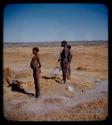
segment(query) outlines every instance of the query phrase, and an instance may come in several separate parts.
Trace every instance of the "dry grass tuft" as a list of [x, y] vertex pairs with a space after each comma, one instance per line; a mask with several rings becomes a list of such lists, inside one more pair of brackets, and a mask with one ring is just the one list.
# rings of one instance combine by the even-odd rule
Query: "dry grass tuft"
[[86, 71], [87, 69], [83, 67], [79, 66], [75, 69], [77, 70], [81, 70]]

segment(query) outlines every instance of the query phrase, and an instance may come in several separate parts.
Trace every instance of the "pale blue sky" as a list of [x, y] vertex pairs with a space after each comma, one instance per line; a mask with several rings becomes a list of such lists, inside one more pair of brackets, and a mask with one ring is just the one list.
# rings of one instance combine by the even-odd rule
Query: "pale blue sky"
[[75, 4], [8, 4], [4, 9], [4, 13], [3, 38], [3, 42], [30, 42], [51, 41], [70, 40], [74, 41], [81, 40], [108, 40], [108, 9], [102, 4], [77, 4], [73, 3]]

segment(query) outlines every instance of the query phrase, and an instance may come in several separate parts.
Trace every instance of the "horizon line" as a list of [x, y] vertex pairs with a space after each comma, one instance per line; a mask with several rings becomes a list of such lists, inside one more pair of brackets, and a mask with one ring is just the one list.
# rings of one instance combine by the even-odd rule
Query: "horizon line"
[[[29, 42], [31, 41], [27, 42], [29, 41], [23, 42], [22, 41], [20, 42], [3, 42], [3, 44], [7, 44], [8, 43], [8, 44], [13, 43], [50, 43], [61, 42], [63, 40], [58, 41], [54, 40], [56, 41], [35, 41]], [[65, 40], [68, 42], [86, 42], [97, 41], [95, 42], [100, 41], [109, 41], [107, 40]]]

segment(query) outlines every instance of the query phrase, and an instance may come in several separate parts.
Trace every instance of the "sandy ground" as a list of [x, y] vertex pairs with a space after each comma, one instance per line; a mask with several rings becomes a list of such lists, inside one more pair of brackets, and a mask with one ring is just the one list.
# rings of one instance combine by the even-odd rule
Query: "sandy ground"
[[13, 46], [9, 48], [4, 48], [4, 82], [3, 86], [4, 94], [4, 115], [6, 119], [16, 121], [83, 121], [100, 120], [104, 120], [108, 115], [108, 48], [106, 44], [99, 45], [91, 46], [86, 46], [80, 45], [72, 47], [73, 59], [71, 65], [72, 70], [71, 77], [71, 81], [68, 83], [75, 88], [73, 92], [69, 91], [67, 85], [59, 82], [53, 79], [44, 79], [43, 76], [50, 76], [53, 69], [57, 68], [55, 72], [58, 78], [62, 79], [61, 72], [58, 71], [59, 65], [57, 62], [58, 56], [60, 51], [60, 47], [40, 47], [40, 54], [42, 65], [40, 80], [41, 96], [37, 99], [33, 96], [30, 95], [12, 91], [6, 82], [5, 79], [6, 76], [11, 75], [13, 80], [19, 80], [23, 82], [23, 88], [29, 93], [34, 94], [34, 86], [33, 82], [32, 71], [30, 67], [30, 62], [32, 55], [32, 47], [15, 47]]

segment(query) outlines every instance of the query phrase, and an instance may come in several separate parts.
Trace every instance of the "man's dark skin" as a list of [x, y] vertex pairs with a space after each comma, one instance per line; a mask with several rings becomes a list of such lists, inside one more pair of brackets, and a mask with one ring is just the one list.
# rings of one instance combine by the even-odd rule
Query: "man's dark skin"
[[35, 88], [35, 97], [38, 98], [36, 97], [40, 96], [40, 91], [39, 78], [41, 72], [40, 67], [41, 69], [41, 64], [39, 54], [38, 56], [39, 48], [35, 47], [35, 49], [34, 47], [32, 51], [34, 55], [32, 59], [30, 64], [32, 69], [33, 69], [33, 73]]
[[70, 66], [72, 58], [71, 47], [71, 45], [67, 45], [68, 51], [68, 68], [67, 72], [68, 70], [67, 75], [68, 80], [70, 80], [71, 70]]
[[68, 59], [67, 60], [68, 54], [67, 42], [66, 41], [62, 41], [61, 46], [62, 48], [63, 46], [63, 49], [60, 55], [60, 59], [59, 57], [58, 62], [60, 62], [61, 67], [63, 76], [63, 80], [65, 84], [66, 83], [67, 73]]

